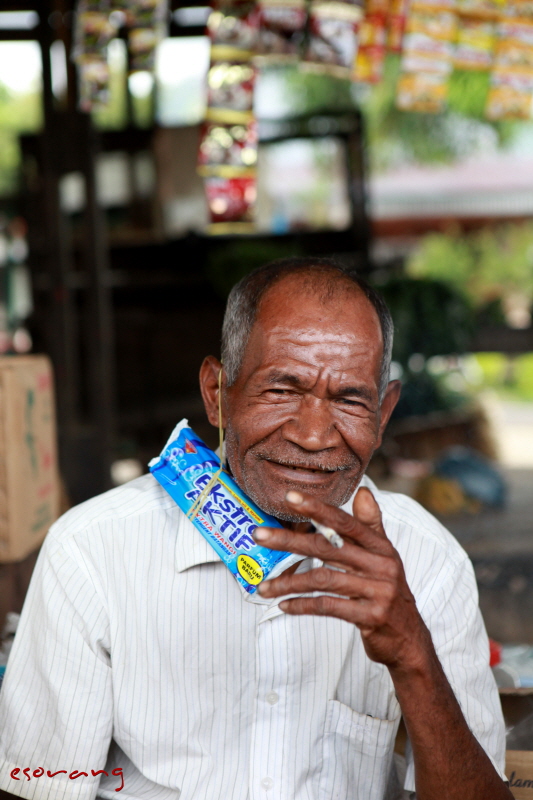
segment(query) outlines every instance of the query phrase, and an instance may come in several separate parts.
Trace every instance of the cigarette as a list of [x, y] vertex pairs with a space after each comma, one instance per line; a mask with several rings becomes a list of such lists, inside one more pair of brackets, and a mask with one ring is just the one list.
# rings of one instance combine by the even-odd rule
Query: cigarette
[[340, 535], [333, 529], [324, 525], [312, 519], [310, 520], [317, 532], [324, 536], [333, 547], [337, 548], [341, 548], [345, 542]]

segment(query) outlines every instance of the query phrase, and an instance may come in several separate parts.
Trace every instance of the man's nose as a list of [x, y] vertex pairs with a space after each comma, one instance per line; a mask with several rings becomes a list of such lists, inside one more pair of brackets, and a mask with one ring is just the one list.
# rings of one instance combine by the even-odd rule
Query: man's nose
[[328, 400], [307, 395], [302, 397], [297, 413], [283, 425], [282, 432], [285, 439], [308, 451], [320, 451], [336, 447], [339, 443], [340, 435], [335, 427]]

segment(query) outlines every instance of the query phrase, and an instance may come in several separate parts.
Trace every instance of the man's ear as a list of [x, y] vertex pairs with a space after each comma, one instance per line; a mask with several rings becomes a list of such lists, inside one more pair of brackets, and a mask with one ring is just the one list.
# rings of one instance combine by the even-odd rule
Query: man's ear
[[[219, 427], [219, 382], [221, 377], [221, 386], [224, 387], [225, 383], [225, 374], [221, 362], [213, 356], [207, 356], [204, 360], [200, 369], [199, 379], [201, 392], [207, 416], [210, 424], [217, 428]], [[222, 405], [222, 423], [225, 428], [225, 417], [224, 408]], [[223, 374], [220, 376], [221, 369]]]
[[382, 441], [382, 437], [391, 415], [399, 399], [401, 391], [401, 382], [398, 380], [393, 380], [388, 383], [385, 395], [381, 404], [379, 432], [376, 448], [380, 446]]

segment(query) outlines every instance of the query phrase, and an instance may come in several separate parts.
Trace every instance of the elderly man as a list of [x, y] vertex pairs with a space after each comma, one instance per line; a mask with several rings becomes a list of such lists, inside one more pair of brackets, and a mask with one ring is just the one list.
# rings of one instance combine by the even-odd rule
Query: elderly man
[[[384, 304], [372, 290], [328, 259], [291, 259], [267, 265], [246, 277], [230, 294], [223, 330], [223, 369], [216, 357], [205, 358], [199, 378], [209, 421], [216, 426], [221, 401], [229, 468], [242, 490], [286, 527], [256, 530], [257, 542], [306, 557], [274, 580], [264, 582], [256, 595], [243, 594], [227, 569], [151, 474], [75, 508], [50, 529], [36, 568], [0, 698], [1, 788], [25, 798], [112, 798], [119, 791], [132, 800], [380, 800], [391, 796], [394, 740], [402, 714], [409, 738], [405, 788], [420, 800], [510, 800], [503, 776], [504, 732], [471, 565], [454, 538], [412, 499], [378, 491], [364, 474], [400, 393], [398, 382], [388, 380], [393, 325]], [[340, 551], [311, 531], [310, 517], [337, 530], [345, 540]]]

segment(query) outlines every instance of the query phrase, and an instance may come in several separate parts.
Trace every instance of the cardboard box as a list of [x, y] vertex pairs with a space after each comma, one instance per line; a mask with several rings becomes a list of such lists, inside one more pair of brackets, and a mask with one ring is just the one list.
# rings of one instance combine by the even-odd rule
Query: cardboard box
[[40, 545], [50, 526], [59, 515], [60, 485], [58, 475], [55, 412], [52, 367], [46, 355], [0, 356], [0, 562], [15, 562], [23, 559]]
[[533, 800], [533, 737], [531, 733], [533, 729], [533, 688], [500, 688], [500, 696], [507, 732], [506, 773], [511, 792], [516, 800]]
[[516, 800], [533, 800], [533, 751], [506, 750], [506, 775], [509, 782], [511, 792]]

